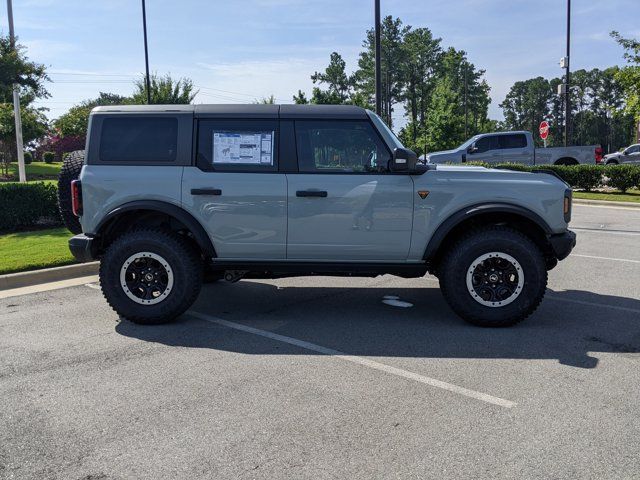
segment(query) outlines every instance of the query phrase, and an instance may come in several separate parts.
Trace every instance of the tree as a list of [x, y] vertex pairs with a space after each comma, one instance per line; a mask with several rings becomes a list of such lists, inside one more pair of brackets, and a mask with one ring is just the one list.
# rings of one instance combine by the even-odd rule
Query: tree
[[434, 88], [442, 51], [440, 46], [441, 38], [434, 39], [430, 30], [426, 28], [419, 28], [406, 33], [403, 45], [406, 61], [404, 68], [405, 89], [403, 98], [406, 103], [405, 108], [406, 112], [409, 117], [409, 126], [408, 130], [412, 144], [416, 144], [417, 137], [419, 130], [425, 128], [427, 108]]
[[44, 85], [49, 79], [46, 74], [45, 66], [34, 62], [30, 62], [26, 56], [24, 47], [17, 43], [13, 48], [9, 36], [0, 36], [0, 154], [2, 158], [3, 170], [6, 176], [8, 169], [8, 165], [16, 155], [15, 130], [15, 122], [13, 104], [13, 85], [18, 84], [20, 98], [23, 134], [23, 140], [25, 145], [44, 134], [47, 128], [47, 120], [44, 113], [46, 109], [30, 107], [30, 104], [37, 98], [45, 98], [49, 95]]
[[[381, 69], [382, 73], [381, 84], [382, 117], [391, 128], [393, 124], [392, 117], [395, 105], [402, 101], [405, 87], [405, 70], [404, 66], [407, 52], [403, 45], [405, 37], [410, 30], [412, 26], [404, 26], [400, 19], [387, 16], [381, 21]], [[366, 37], [363, 43], [364, 51], [360, 53], [358, 64], [359, 68], [354, 75], [354, 81], [357, 87], [367, 97], [367, 102], [372, 106], [375, 102], [375, 32], [373, 28], [366, 32]]]
[[552, 91], [549, 81], [540, 76], [532, 79], [517, 82], [512, 86], [505, 99], [500, 105], [503, 110], [505, 119], [504, 123], [507, 130], [526, 130], [532, 132], [537, 140], [538, 136], [535, 134], [541, 121], [547, 119], [549, 115], [549, 108], [553, 92]]
[[272, 93], [269, 97], [264, 97], [259, 100], [252, 102], [255, 104], [263, 104], [272, 105], [276, 103], [276, 101], [275, 97]]
[[44, 65], [29, 61], [25, 54], [25, 49], [22, 45], [17, 44], [12, 48], [9, 36], [0, 36], [0, 103], [12, 103], [13, 99], [13, 85], [18, 83], [20, 91], [21, 105], [27, 105], [37, 98], [48, 98], [49, 94], [44, 86], [46, 81], [49, 81]]
[[307, 99], [306, 95], [302, 90], [298, 90], [298, 94], [293, 96], [293, 100], [295, 104], [308, 104], [309, 100]]
[[625, 50], [624, 57], [629, 65], [616, 72], [615, 78], [621, 85], [624, 91], [626, 105], [625, 108], [626, 113], [632, 115], [638, 124], [636, 138], [640, 141], [640, 41], [632, 39], [624, 39], [618, 32], [614, 31], [610, 34]]
[[344, 104], [349, 102], [353, 85], [353, 81], [352, 77], [346, 74], [346, 63], [339, 53], [333, 51], [330, 56], [330, 62], [324, 72], [315, 72], [311, 77], [314, 84], [327, 85], [327, 89], [323, 90], [314, 86], [311, 103], [324, 104]]
[[[194, 91], [194, 86], [192, 80], [188, 78], [173, 79], [170, 74], [160, 77], [156, 74], [152, 74], [150, 79], [151, 89], [151, 104], [188, 104], [192, 102], [199, 91]], [[147, 90], [145, 78], [142, 78], [135, 81], [135, 90], [132, 96], [132, 102], [135, 104], [147, 104]]]
[[[9, 103], [0, 103], [0, 152], [3, 174], [8, 177], [8, 170], [9, 164], [16, 155], [16, 149], [15, 138], [16, 136], [13, 105]], [[21, 106], [21, 110], [23, 141], [25, 145], [44, 135], [48, 128], [47, 120], [42, 109], [38, 109], [28, 106]]]
[[72, 107], [52, 123], [59, 136], [63, 137], [71, 135], [85, 137], [86, 135], [89, 115], [92, 109], [98, 106], [113, 105], [118, 105], [130, 103], [131, 99], [117, 94], [100, 92], [99, 96], [95, 99], [90, 100], [86, 100]]
[[437, 82], [432, 94], [431, 102], [431, 107], [428, 112], [427, 119], [428, 128], [426, 137], [428, 143], [426, 146], [426, 151], [439, 150], [444, 150], [456, 147], [464, 137], [464, 119], [460, 114], [459, 108], [460, 100], [459, 94], [451, 77], [446, 76], [440, 78]]

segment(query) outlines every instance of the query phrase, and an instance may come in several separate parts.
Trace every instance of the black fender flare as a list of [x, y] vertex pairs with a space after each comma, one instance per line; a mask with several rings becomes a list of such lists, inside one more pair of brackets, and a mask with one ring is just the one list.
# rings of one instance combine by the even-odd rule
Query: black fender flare
[[176, 219], [184, 225], [193, 235], [196, 242], [206, 256], [215, 257], [216, 253], [212, 242], [206, 231], [199, 221], [193, 217], [190, 213], [177, 205], [162, 201], [152, 200], [143, 200], [126, 203], [117, 207], [112, 210], [100, 221], [95, 230], [95, 235], [100, 235], [106, 225], [119, 216], [126, 212], [140, 210], [153, 211], [165, 214]]
[[457, 211], [440, 224], [432, 236], [428, 243], [423, 256], [423, 260], [428, 261], [434, 256], [449, 233], [457, 226], [461, 223], [468, 220], [472, 217], [488, 213], [505, 213], [518, 215], [531, 221], [543, 230], [546, 235], [552, 235], [552, 230], [545, 220], [538, 214], [522, 206], [506, 203], [493, 202], [493, 203], [476, 204], [469, 206]]

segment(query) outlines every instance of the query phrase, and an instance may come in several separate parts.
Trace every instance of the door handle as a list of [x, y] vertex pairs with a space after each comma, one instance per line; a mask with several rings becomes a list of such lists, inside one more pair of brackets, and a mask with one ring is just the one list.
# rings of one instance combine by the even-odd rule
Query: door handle
[[298, 190], [300, 191], [296, 191], [296, 196], [299, 197], [320, 197], [324, 198], [327, 197], [327, 191], [311, 190]]
[[222, 190], [220, 189], [211, 189], [201, 188], [197, 188], [195, 189], [191, 189], [191, 194], [194, 195], [213, 195], [218, 196], [222, 194]]

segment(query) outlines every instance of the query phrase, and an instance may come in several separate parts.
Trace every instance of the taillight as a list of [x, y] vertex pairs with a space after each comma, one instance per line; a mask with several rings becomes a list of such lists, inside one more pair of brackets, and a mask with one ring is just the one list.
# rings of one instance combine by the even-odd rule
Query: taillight
[[82, 199], [82, 195], [81, 180], [73, 180], [71, 183], [71, 190], [72, 210], [73, 214], [78, 217], [82, 215], [83, 211]]
[[563, 207], [564, 219], [566, 223], [569, 223], [571, 219], [572, 201], [572, 191], [571, 189], [567, 189], [565, 190]]
[[603, 151], [602, 147], [596, 147], [595, 150], [595, 160], [596, 164], [602, 163], [603, 159]]

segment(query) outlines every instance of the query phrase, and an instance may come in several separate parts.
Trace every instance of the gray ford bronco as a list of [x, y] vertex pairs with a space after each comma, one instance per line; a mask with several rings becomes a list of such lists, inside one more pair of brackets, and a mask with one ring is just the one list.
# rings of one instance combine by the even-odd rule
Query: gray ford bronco
[[460, 317], [475, 325], [493, 327], [510, 326], [530, 315], [540, 303], [546, 290], [547, 272], [568, 255], [575, 244], [575, 234], [567, 229], [571, 214], [571, 189], [552, 173], [526, 173], [466, 166], [422, 165], [373, 112], [354, 106], [279, 105], [186, 105], [182, 106], [119, 106], [94, 108], [90, 116], [86, 151], [70, 157], [78, 171], [68, 167], [59, 187], [70, 195], [77, 234], [68, 242], [73, 255], [81, 261], [100, 259], [100, 282], [105, 298], [118, 314], [136, 323], [155, 324], [170, 321], [186, 311], [198, 296], [203, 281], [318, 275], [371, 277], [384, 274], [418, 278], [429, 272], [438, 277], [445, 300]]

